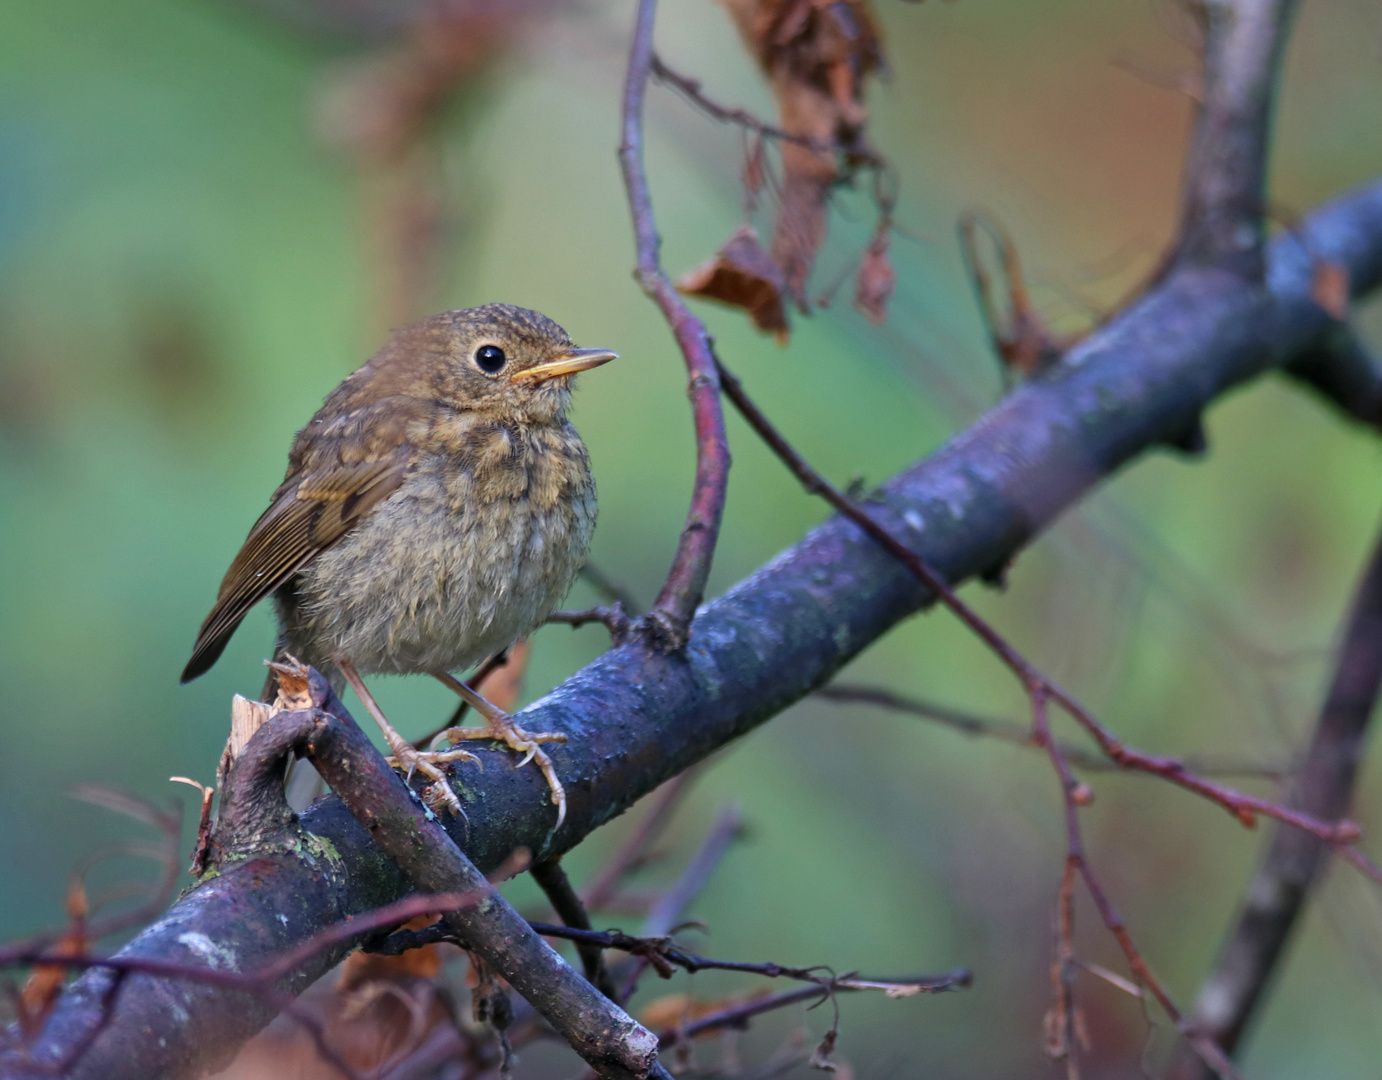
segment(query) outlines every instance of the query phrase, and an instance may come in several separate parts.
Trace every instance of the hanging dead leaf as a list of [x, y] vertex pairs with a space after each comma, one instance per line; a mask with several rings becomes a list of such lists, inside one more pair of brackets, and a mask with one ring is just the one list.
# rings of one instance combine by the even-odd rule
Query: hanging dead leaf
[[677, 283], [678, 290], [687, 295], [702, 297], [745, 309], [758, 329], [773, 333], [780, 345], [787, 341], [789, 327], [783, 303], [783, 276], [781, 268], [759, 244], [756, 232], [751, 227], [742, 226], [727, 240], [714, 257], [682, 277]]
[[838, 1029], [832, 1026], [825, 1034], [811, 1056], [809, 1063], [811, 1068], [823, 1071], [837, 1072], [838, 1066], [832, 1059], [838, 1037]]
[[882, 324], [887, 318], [887, 305], [893, 294], [896, 283], [896, 273], [890, 259], [890, 238], [887, 228], [880, 228], [864, 253], [856, 277], [855, 307], [874, 324]]
[[877, 157], [865, 146], [864, 129], [868, 113], [862, 101], [866, 80], [882, 63], [881, 37], [868, 0], [838, 0], [829, 4], [815, 0], [721, 0], [736, 21], [742, 37], [767, 76], [778, 105], [780, 127], [794, 138], [782, 143], [783, 182], [770, 252], [783, 274], [785, 295], [804, 313], [810, 312], [806, 283], [827, 231], [827, 204], [831, 189], [858, 160]]
[[1347, 267], [1338, 262], [1326, 260], [1314, 260], [1310, 292], [1310, 299], [1340, 322], [1347, 319], [1350, 299], [1350, 279]]

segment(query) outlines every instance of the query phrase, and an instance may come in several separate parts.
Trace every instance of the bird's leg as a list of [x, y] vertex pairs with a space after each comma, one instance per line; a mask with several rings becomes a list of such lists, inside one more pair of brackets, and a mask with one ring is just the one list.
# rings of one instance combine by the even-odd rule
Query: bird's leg
[[393, 728], [352, 664], [347, 660], [338, 657], [333, 660], [334, 665], [341, 673], [380, 728], [392, 755], [388, 761], [396, 768], [405, 769], [410, 778], [414, 770], [419, 771], [437, 784], [437, 788], [449, 809], [455, 814], [465, 816], [462, 807], [450, 785], [447, 776], [437, 765], [448, 761], [467, 760], [478, 763], [478, 757], [463, 750], [453, 750], [439, 753], [418, 751]]
[[541, 748], [540, 744], [550, 742], [566, 742], [566, 735], [558, 733], [529, 733], [514, 722], [510, 716], [458, 679], [448, 673], [442, 673], [434, 676], [483, 716], [487, 723], [486, 727], [453, 727], [443, 733], [453, 745], [461, 741], [487, 739], [500, 741], [510, 748], [526, 755], [518, 766], [534, 761], [549, 785], [552, 801], [559, 815], [553, 831], [560, 828], [566, 813], [566, 796], [550, 758]]

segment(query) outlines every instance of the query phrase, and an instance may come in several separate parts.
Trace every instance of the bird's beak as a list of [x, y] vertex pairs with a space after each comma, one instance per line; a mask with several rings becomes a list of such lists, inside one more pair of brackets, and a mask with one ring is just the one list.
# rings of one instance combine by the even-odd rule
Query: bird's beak
[[539, 384], [557, 377], [566, 376], [597, 367], [617, 358], [617, 353], [602, 349], [580, 349], [574, 348], [568, 350], [561, 358], [526, 370], [513, 376], [512, 381]]

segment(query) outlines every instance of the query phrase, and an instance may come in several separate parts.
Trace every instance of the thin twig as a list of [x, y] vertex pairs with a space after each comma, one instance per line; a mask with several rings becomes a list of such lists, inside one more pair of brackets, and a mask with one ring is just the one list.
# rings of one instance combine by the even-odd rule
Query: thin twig
[[1251, 828], [1258, 815], [1273, 817], [1311, 833], [1332, 844], [1352, 844], [1362, 833], [1352, 821], [1329, 822], [1265, 799], [1237, 791], [1193, 773], [1179, 759], [1149, 755], [1123, 744], [1116, 735], [1054, 681], [1050, 680], [956, 594], [944, 580], [861, 505], [824, 479], [783, 437], [746, 394], [740, 381], [720, 364], [720, 379], [725, 392], [742, 416], [793, 473], [809, 493], [820, 496], [896, 558], [949, 609], [1015, 674], [1030, 697], [1039, 690], [1047, 700], [1055, 702], [1092, 736], [1103, 752], [1120, 768], [1156, 774], [1221, 806]]
[[672, 567], [649, 615], [641, 623], [653, 644], [670, 652], [684, 647], [691, 619], [703, 598], [723, 515], [730, 462], [716, 366], [705, 325], [687, 307], [660, 264], [660, 242], [643, 161], [643, 111], [646, 89], [653, 62], [652, 43], [657, 0], [640, 0], [625, 84], [619, 157], [633, 220], [637, 249], [636, 279], [667, 320], [683, 356], [689, 377], [687, 392], [691, 401], [696, 435], [697, 463], [692, 499]]
[[[813, 696], [836, 702], [869, 705], [931, 720], [970, 736], [988, 737], [1031, 749], [1037, 748], [1033, 741], [1031, 725], [998, 718], [980, 716], [935, 703], [899, 694], [882, 688], [849, 684], [831, 683], [815, 691]], [[1293, 770], [1289, 764], [1267, 764], [1186, 758], [1186, 766], [1203, 775], [1236, 776], [1277, 779], [1290, 775]], [[1061, 751], [1071, 764], [1085, 770], [1099, 772], [1121, 771], [1122, 767], [1104, 756], [1061, 741]]]
[[[583, 933], [592, 929], [588, 913], [559, 860], [555, 859], [536, 863], [530, 868], [530, 874], [539, 885], [566, 927]], [[613, 983], [604, 964], [602, 946], [597, 942], [582, 941], [572, 937], [576, 943], [587, 980], [607, 997], [613, 998], [615, 994]]]
[[592, 623], [600, 623], [608, 629], [613, 645], [621, 644], [628, 636], [633, 624], [620, 602], [616, 601], [611, 606], [600, 606], [579, 610], [554, 610], [547, 618], [547, 623], [567, 625], [576, 628]]
[[[693, 1021], [659, 1033], [663, 1049], [711, 1030], [744, 1028], [751, 1018], [798, 1003], [826, 998], [838, 991], [854, 992], [867, 989], [886, 989], [889, 984], [866, 984], [845, 976], [839, 979], [770, 996], [754, 999], [707, 1014]], [[968, 969], [959, 969], [944, 975], [901, 981], [895, 984], [908, 987], [908, 993], [938, 993], [965, 988], [971, 985], [972, 977]]]
[[1103, 923], [1123, 953], [1137, 985], [1145, 987], [1202, 1060], [1226, 1080], [1242, 1080], [1219, 1048], [1187, 1022], [1163, 985], [1155, 978], [1086, 856], [1078, 816], [1079, 809], [1089, 802], [1089, 789], [1077, 781], [1051, 733], [1047, 711], [1047, 694], [1039, 687], [1030, 694], [1034, 733], [1046, 749], [1061, 784], [1067, 849], [1059, 901], [1057, 957], [1059, 965], [1057, 1013], [1062, 1029], [1058, 1046], [1072, 1080], [1078, 1075], [1076, 1063], [1076, 1007], [1073, 998], [1073, 885], [1076, 874], [1081, 879]]
[[837, 153], [845, 156], [850, 163], [866, 165], [875, 168], [886, 168], [885, 160], [866, 145], [828, 141], [789, 131], [765, 122], [747, 110], [724, 106], [705, 95], [700, 81], [670, 69], [655, 52], [651, 59], [650, 74], [661, 83], [673, 89], [692, 105], [717, 121], [735, 124], [761, 137], [802, 146], [819, 153]]

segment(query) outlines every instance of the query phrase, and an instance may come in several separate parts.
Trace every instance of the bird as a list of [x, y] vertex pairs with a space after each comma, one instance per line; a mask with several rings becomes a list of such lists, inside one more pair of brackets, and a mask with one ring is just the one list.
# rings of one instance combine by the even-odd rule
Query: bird
[[348, 683], [381, 729], [395, 766], [430, 778], [436, 797], [454, 813], [463, 812], [440, 764], [477, 758], [463, 749], [420, 752], [397, 733], [363, 682], [363, 674], [431, 674], [484, 717], [484, 727], [451, 727], [444, 734], [449, 742], [495, 739], [537, 764], [547, 782], [559, 829], [566, 813], [565, 791], [542, 744], [566, 741], [563, 734], [529, 732], [454, 675], [499, 654], [542, 624], [565, 596], [586, 559], [596, 519], [596, 491], [586, 447], [567, 416], [574, 375], [618, 358], [610, 349], [576, 348], [566, 331], [545, 315], [520, 307], [496, 303], [432, 315], [396, 332], [383, 348], [337, 387], [291, 444], [286, 475], [230, 565], [180, 680], [189, 683], [213, 666], [243, 618], [257, 603], [272, 596], [280, 626], [274, 655], [317, 666], [339, 691]]

